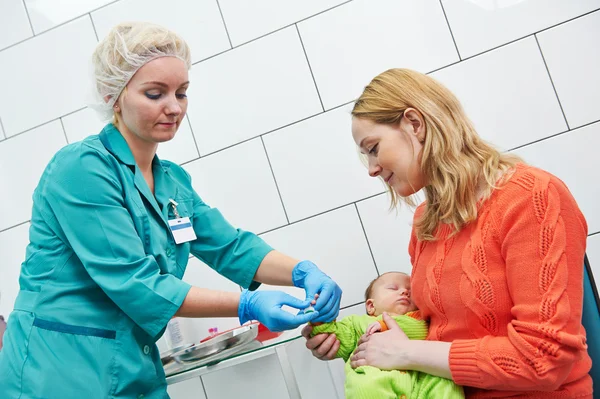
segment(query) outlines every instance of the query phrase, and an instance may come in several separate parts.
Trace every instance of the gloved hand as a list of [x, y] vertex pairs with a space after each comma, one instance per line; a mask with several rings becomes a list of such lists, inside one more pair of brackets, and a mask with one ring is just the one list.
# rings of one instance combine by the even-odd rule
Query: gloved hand
[[282, 309], [282, 305], [286, 305], [298, 309], [303, 309], [309, 306], [310, 301], [302, 301], [290, 295], [280, 291], [253, 291], [243, 290], [240, 299], [238, 310], [238, 314], [241, 325], [250, 320], [258, 320], [270, 330], [274, 332], [293, 329], [314, 319], [320, 314], [316, 311], [312, 313], [294, 315]]
[[305, 289], [306, 293], [306, 297], [309, 302], [314, 300], [315, 294], [319, 295], [314, 307], [315, 311], [319, 313], [319, 317], [315, 318], [312, 322], [329, 322], [335, 320], [339, 312], [342, 290], [332, 279], [325, 274], [313, 263], [309, 261], [302, 261], [295, 266], [292, 272], [292, 279], [294, 286]]

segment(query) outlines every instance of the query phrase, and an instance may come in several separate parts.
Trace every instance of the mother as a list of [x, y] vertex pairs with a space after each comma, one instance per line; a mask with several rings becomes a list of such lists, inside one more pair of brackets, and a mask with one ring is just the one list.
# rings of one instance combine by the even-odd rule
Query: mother
[[[573, 197], [563, 182], [547, 172], [527, 165], [514, 156], [499, 152], [481, 140], [455, 96], [431, 77], [406, 69], [391, 69], [374, 78], [354, 105], [352, 131], [355, 142], [367, 157], [370, 176], [382, 178], [389, 187], [394, 205], [398, 197], [410, 203], [409, 196], [422, 189], [427, 200], [416, 209], [409, 249], [412, 266], [412, 297], [430, 323], [428, 341], [409, 341], [401, 331], [395, 329], [363, 338], [352, 360], [352, 366], [370, 365], [384, 369], [410, 369], [448, 378], [465, 387], [466, 396], [471, 398], [514, 397], [547, 398], [550, 391], [553, 398], [592, 398], [591, 360], [587, 353], [586, 336], [581, 323], [583, 268], [587, 231], [586, 222]], [[326, 360], [333, 358], [339, 346], [335, 336], [323, 334], [308, 339], [307, 346], [316, 357]], [[306, 327], [302, 333], [308, 338], [312, 328]]]

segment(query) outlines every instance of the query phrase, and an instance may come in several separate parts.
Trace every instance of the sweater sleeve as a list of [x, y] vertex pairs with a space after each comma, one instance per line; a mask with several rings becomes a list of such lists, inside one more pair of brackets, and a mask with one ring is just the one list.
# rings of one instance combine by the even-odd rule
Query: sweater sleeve
[[586, 341], [581, 323], [582, 303], [583, 262], [587, 232], [587, 225], [571, 194], [560, 180], [544, 172], [526, 175], [514, 189], [499, 196], [497, 210], [493, 217], [502, 256], [505, 261], [507, 284], [513, 304], [511, 311], [513, 318], [507, 327], [507, 336], [489, 336], [479, 339], [456, 340], [452, 343], [449, 359], [453, 379], [457, 384], [487, 389], [552, 391], [558, 388], [568, 376], [575, 363], [585, 355]]
[[323, 333], [334, 333], [340, 342], [340, 347], [336, 356], [342, 358], [346, 362], [355, 349], [359, 339], [365, 331], [361, 329], [361, 325], [365, 324], [364, 320], [366, 316], [358, 316], [352, 315], [346, 317], [339, 321], [334, 321], [313, 326], [312, 336]]

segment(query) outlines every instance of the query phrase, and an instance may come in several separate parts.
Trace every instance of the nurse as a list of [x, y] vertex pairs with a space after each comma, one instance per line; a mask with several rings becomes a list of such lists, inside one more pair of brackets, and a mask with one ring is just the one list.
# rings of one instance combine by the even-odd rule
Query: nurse
[[[206, 205], [192, 187], [190, 176], [179, 165], [157, 158], [157, 144], [173, 139], [184, 117], [187, 107], [188, 71], [191, 65], [189, 47], [179, 36], [159, 26], [143, 23], [128, 23], [116, 26], [98, 46], [93, 56], [97, 89], [114, 120], [98, 134], [61, 149], [48, 164], [34, 193], [29, 243], [20, 276], [20, 290], [4, 336], [4, 347], [0, 353], [0, 398], [167, 398], [165, 376], [155, 343], [172, 317], [217, 317], [238, 316], [241, 323], [257, 319], [274, 331], [294, 328], [309, 321], [331, 321], [338, 315], [342, 289], [311, 262], [299, 261], [274, 250], [255, 234], [233, 228], [217, 210]], [[247, 289], [240, 294], [193, 287], [181, 280], [191, 253], [222, 275]], [[310, 300], [302, 301], [278, 291], [254, 291], [262, 283], [305, 288], [307, 299], [319, 294], [314, 313], [293, 315], [280, 308], [285, 305], [300, 309], [308, 306]]]

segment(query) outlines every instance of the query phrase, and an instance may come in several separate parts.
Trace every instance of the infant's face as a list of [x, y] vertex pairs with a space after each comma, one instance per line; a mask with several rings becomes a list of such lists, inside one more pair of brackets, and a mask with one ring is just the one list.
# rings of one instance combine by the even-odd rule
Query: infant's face
[[375, 283], [370, 300], [373, 306], [366, 305], [370, 315], [377, 316], [385, 312], [393, 315], [403, 315], [409, 312], [418, 310], [411, 298], [410, 287], [410, 277], [402, 273], [392, 273], [383, 274]]

